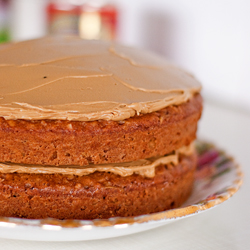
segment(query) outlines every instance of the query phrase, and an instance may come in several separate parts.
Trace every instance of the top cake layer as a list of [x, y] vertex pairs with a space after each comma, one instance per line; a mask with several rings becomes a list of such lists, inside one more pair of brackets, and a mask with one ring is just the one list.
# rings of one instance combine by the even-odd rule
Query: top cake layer
[[27, 119], [31, 120], [52, 119], [90, 121], [102, 119], [118, 121], [132, 117], [136, 114], [144, 114], [156, 111], [173, 104], [177, 105], [185, 102], [191, 98], [194, 94], [199, 92], [201, 87], [199, 82], [190, 74], [172, 65], [164, 59], [149, 52], [102, 41], [87, 41], [74, 37], [48, 37], [40, 39], [17, 43], [0, 45], [0, 116], [6, 119]]

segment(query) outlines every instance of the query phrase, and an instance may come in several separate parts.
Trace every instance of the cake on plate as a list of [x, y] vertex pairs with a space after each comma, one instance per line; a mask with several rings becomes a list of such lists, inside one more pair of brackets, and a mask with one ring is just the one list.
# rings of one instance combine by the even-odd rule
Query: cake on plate
[[192, 190], [197, 158], [193, 143], [196, 137], [197, 123], [202, 113], [202, 99], [200, 94], [201, 84], [189, 73], [173, 65], [161, 57], [147, 51], [128, 47], [111, 42], [82, 40], [76, 37], [50, 37], [10, 44], [0, 45], [0, 216], [17, 217], [35, 219], [50, 217], [60, 219], [100, 219], [121, 216], [134, 216], [162, 211], [180, 206], [189, 196]]

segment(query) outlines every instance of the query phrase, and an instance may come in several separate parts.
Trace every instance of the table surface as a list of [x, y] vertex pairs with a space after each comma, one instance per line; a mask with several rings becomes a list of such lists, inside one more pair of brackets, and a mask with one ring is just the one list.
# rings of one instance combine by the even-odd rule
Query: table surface
[[203, 116], [200, 122], [198, 136], [201, 139], [212, 142], [220, 148], [225, 150], [229, 154], [233, 156], [242, 167], [244, 174], [244, 183], [241, 189], [229, 200], [217, 207], [196, 216], [184, 219], [168, 225], [144, 232], [126, 236], [109, 239], [93, 241], [71, 242], [38, 242], [14, 240], [0, 239], [0, 245], [3, 249], [8, 250], [23, 249], [27, 250], [32, 249], [58, 249], [62, 250], [67, 249], [81, 249], [88, 250], [103, 249], [101, 250], [124, 249], [190, 249], [194, 250], [199, 249], [228, 249], [250, 249], [250, 202], [248, 190], [250, 190], [250, 168], [248, 164], [250, 153], [250, 114], [220, 105], [216, 105], [210, 102], [205, 102], [205, 106]]

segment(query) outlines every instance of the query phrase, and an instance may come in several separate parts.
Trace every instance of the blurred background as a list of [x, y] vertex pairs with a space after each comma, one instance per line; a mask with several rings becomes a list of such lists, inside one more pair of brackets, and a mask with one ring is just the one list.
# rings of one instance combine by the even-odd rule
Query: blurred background
[[193, 73], [203, 83], [203, 94], [205, 98], [216, 103], [224, 104], [234, 109], [238, 108], [250, 111], [250, 0], [211, 0], [207, 1], [193, 0], [112, 0], [95, 0], [0, 0], [0, 42], [13, 41], [19, 41], [36, 38], [50, 34], [78, 34], [84, 39], [99, 39], [114, 40], [126, 45], [140, 47], [154, 51]]

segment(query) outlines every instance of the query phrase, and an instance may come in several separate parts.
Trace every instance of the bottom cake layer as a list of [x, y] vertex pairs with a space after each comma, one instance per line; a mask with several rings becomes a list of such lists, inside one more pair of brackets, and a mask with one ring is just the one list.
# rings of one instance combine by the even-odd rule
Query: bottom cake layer
[[142, 215], [162, 211], [180, 206], [191, 194], [194, 178], [194, 173], [196, 166], [196, 154], [188, 156], [180, 155], [179, 163], [175, 166], [173, 164], [161, 165], [157, 167], [153, 178], [146, 178], [136, 174], [130, 176], [124, 177], [111, 173], [96, 172], [86, 176], [81, 176], [54, 174], [20, 174], [16, 173], [6, 174], [0, 173], [0, 216], [38, 219], [50, 217], [60, 219], [101, 219], [120, 216], [122, 217]]

